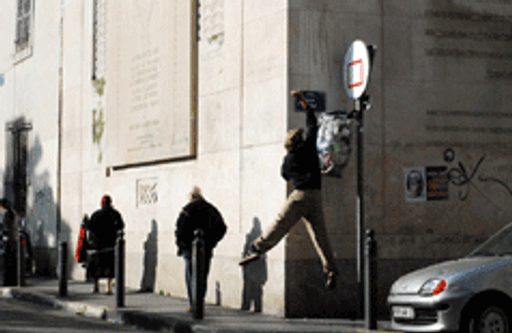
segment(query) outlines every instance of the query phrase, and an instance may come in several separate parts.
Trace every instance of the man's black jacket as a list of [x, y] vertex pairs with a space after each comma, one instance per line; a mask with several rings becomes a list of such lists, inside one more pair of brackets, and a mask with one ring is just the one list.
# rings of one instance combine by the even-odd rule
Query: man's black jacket
[[204, 233], [206, 249], [210, 252], [224, 236], [227, 230], [227, 228], [219, 211], [214, 206], [203, 199], [194, 199], [183, 208], [177, 220], [175, 233], [176, 239], [176, 243], [178, 247], [178, 252], [180, 255], [184, 251], [191, 251], [194, 232], [197, 229], [202, 229]]
[[316, 141], [318, 130], [318, 126], [316, 118], [312, 110], [308, 110], [306, 123], [307, 127], [306, 136], [305, 140], [296, 147], [294, 147], [285, 157], [281, 169], [281, 174], [284, 179], [288, 181], [291, 181], [295, 189], [321, 189], [321, 174], [319, 160], [316, 145]]

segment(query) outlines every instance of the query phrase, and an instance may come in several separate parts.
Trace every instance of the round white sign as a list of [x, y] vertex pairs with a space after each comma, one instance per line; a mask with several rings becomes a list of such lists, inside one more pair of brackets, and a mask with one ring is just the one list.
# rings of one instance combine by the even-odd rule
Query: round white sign
[[357, 99], [363, 95], [367, 87], [370, 69], [370, 57], [366, 44], [360, 40], [355, 40], [350, 46], [345, 56], [343, 70], [343, 77], [345, 89], [349, 97], [353, 99]]

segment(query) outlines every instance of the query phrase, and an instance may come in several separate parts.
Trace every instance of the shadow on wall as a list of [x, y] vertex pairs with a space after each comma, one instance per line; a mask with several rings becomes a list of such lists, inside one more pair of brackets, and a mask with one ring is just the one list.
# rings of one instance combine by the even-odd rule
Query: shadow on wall
[[150, 233], [148, 233], [146, 241], [144, 243], [144, 259], [143, 274], [140, 286], [139, 292], [153, 292], [155, 287], [156, 275], [156, 270], [158, 262], [158, 226], [157, 221], [153, 219], [151, 223], [151, 229]]
[[[266, 255], [264, 254], [257, 260], [242, 267], [243, 271], [243, 284], [242, 303], [241, 310], [250, 310], [252, 303], [254, 306], [254, 312], [262, 312], [263, 302], [262, 304], [263, 296], [263, 287], [267, 280], [267, 268]], [[243, 252], [243, 256], [248, 255], [251, 251], [250, 246], [252, 242], [262, 235], [262, 232], [260, 220], [254, 216], [252, 228], [248, 234], [246, 234], [246, 239]]]
[[[4, 186], [3, 191], [5, 196], [12, 200], [16, 198], [18, 205], [25, 206], [27, 214], [26, 219], [27, 230], [33, 242], [33, 251], [36, 264], [36, 274], [44, 276], [55, 276], [56, 272], [58, 252], [58, 240], [70, 240], [70, 227], [65, 221], [61, 221], [60, 230], [60, 237], [57, 236], [57, 205], [51, 182], [51, 173], [47, 170], [37, 171], [43, 155], [43, 147], [37, 134], [32, 146], [28, 149], [28, 135], [24, 137], [17, 137], [11, 132], [6, 132], [6, 162], [4, 176]], [[12, 125], [26, 123], [22, 116], [8, 124]], [[14, 170], [17, 168], [26, 170], [26, 174]], [[69, 256], [68, 261], [72, 260], [72, 251], [68, 250]]]

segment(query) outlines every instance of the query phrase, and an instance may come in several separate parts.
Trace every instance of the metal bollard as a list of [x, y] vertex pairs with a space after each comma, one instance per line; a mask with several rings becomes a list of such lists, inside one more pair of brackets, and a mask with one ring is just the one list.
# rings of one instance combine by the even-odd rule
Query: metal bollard
[[115, 267], [116, 289], [116, 307], [120, 308], [125, 306], [125, 269], [124, 265], [125, 257], [125, 246], [124, 233], [121, 229], [118, 233], [117, 241], [115, 251]]
[[4, 286], [8, 285], [7, 284], [8, 276], [8, 271], [7, 267], [8, 263], [7, 262], [8, 258], [7, 257], [9, 243], [8, 245], [8, 237], [4, 234], [2, 238], [4, 250], [3, 259], [4, 266], [3, 273]]
[[66, 297], [67, 295], [68, 288], [67, 279], [67, 272], [68, 274], [67, 265], [67, 261], [68, 253], [67, 242], [65, 241], [61, 241], [59, 245], [60, 245], [59, 258], [60, 273], [59, 276], [59, 296], [62, 297]]
[[374, 238], [374, 231], [371, 229], [367, 229], [366, 233], [364, 265], [365, 265], [365, 279], [364, 283], [365, 289], [365, 325], [366, 329], [371, 329], [373, 330], [377, 328], [376, 313], [377, 302], [376, 291], [377, 293], [376, 284], [376, 242]]
[[204, 232], [201, 228], [194, 231], [194, 239], [192, 243], [192, 312], [194, 319], [202, 319], [204, 316], [204, 294], [206, 285], [205, 266], [205, 249]]
[[18, 230], [17, 249], [17, 285], [18, 287], [25, 286], [25, 258], [24, 252], [23, 239], [24, 239], [22, 234], [21, 229]]

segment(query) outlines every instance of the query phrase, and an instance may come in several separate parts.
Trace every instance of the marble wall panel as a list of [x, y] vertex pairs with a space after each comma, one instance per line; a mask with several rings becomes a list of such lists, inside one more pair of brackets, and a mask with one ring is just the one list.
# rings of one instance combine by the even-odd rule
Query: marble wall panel
[[236, 149], [240, 147], [240, 113], [241, 93], [240, 88], [236, 88], [201, 97], [199, 104], [198, 125], [199, 123], [198, 148], [199, 154], [216, 152]]
[[285, 128], [286, 106], [286, 82], [284, 77], [275, 77], [272, 79], [266, 80], [244, 86], [243, 113], [241, 121], [243, 127], [242, 140], [242, 145], [245, 147], [255, 145], [259, 145], [279, 142], [283, 142], [286, 132]]
[[197, 176], [194, 180], [198, 186], [200, 186], [206, 199], [210, 201], [216, 206], [223, 216], [224, 220], [230, 231], [236, 232], [239, 221], [240, 193], [240, 152], [235, 150], [209, 154], [203, 154], [198, 162]]
[[[243, 21], [242, 12], [243, 2], [235, 0], [223, 0], [222, 5], [224, 9], [224, 16], [225, 20], [224, 22], [225, 26], [229, 28], [233, 27], [237, 27], [241, 25]], [[211, 4], [217, 1], [220, 5], [220, 0], [212, 0]]]
[[[241, 308], [242, 295], [243, 286], [242, 269], [237, 262], [237, 258], [224, 256], [219, 254], [216, 250], [211, 265], [208, 280], [208, 288], [205, 301], [211, 304], [216, 304], [219, 299], [221, 305], [237, 309]], [[231, 242], [231, 239], [226, 239], [221, 242]], [[231, 252], [235, 252], [233, 248]]]
[[[185, 264], [183, 259], [174, 253], [159, 253], [158, 260], [159, 263], [157, 267], [157, 279], [154, 290], [158, 292], [163, 291], [165, 295], [169, 294], [174, 297], [186, 300], [186, 304], [188, 303], [185, 283]], [[165, 265], [161, 263], [166, 263]], [[186, 305], [184, 305], [185, 309]]]
[[287, 57], [286, 38], [286, 20], [287, 14], [283, 11], [279, 11], [274, 14], [266, 16], [248, 23], [244, 25], [244, 42], [243, 46], [244, 62], [244, 84], [251, 84], [279, 77], [283, 78], [286, 72], [286, 61]]
[[243, 55], [241, 50], [242, 40], [242, 28], [239, 26], [227, 26], [227, 22], [232, 22], [229, 20], [224, 20], [222, 24], [215, 30], [211, 32], [211, 35], [205, 35], [199, 43], [199, 57], [200, 61], [199, 68], [199, 95], [201, 96], [240, 86], [241, 82], [240, 74], [242, 71], [242, 60]]
[[239, 232], [246, 235], [258, 224], [263, 233], [274, 221], [282, 206], [285, 202], [286, 188], [286, 182], [280, 177], [280, 167], [285, 154], [284, 147], [280, 144], [259, 146], [243, 149], [243, 155], [241, 173], [241, 197], [245, 199], [242, 202], [240, 228]]
[[266, 16], [274, 15], [278, 12], [282, 12], [286, 10], [287, 6], [287, 0], [247, 0], [249, 1], [244, 1], [243, 5], [244, 17], [243, 16], [244, 23], [249, 23], [255, 20], [261, 19]]
[[80, 94], [79, 87], [75, 87], [74, 89], [69, 89], [66, 93], [67, 100], [64, 104], [70, 111], [72, 110], [76, 112], [65, 113], [67, 114], [63, 118], [63, 125], [62, 138], [63, 142], [66, 142], [66, 145], [62, 147], [62, 155], [66, 157], [66, 162], [62, 166], [62, 171], [65, 172], [79, 170], [82, 160], [82, 152], [76, 148], [82, 146], [82, 139], [80, 123], [80, 105], [76, 105], [74, 101], [80, 101]]
[[[82, 69], [81, 62], [76, 60], [82, 58], [83, 54], [82, 46], [83, 44], [83, 27], [83, 7], [80, 2], [76, 2], [65, 7], [64, 12], [65, 18], [63, 24], [63, 37], [65, 41], [64, 55], [64, 59], [66, 70], [64, 74], [64, 90], [81, 84], [82, 78]], [[60, 44], [56, 43], [54, 46], [56, 50], [60, 49]], [[54, 39], [58, 42], [58, 37]]]
[[[80, 195], [81, 197], [83, 214], [87, 213], [90, 216], [92, 212], [100, 207], [100, 203], [102, 195], [104, 195], [107, 190], [105, 184], [106, 186], [105, 177], [105, 170], [91, 170], [87, 171], [82, 171], [81, 186]], [[117, 203], [117, 199], [113, 197], [115, 206]]]

